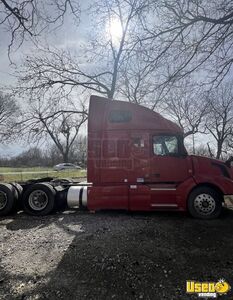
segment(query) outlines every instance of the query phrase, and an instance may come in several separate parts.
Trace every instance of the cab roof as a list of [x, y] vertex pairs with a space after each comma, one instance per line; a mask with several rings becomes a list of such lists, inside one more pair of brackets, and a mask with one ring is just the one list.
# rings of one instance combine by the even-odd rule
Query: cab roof
[[91, 132], [107, 130], [116, 130], [123, 129], [136, 130], [134, 129], [143, 130], [152, 130], [162, 132], [170, 133], [183, 134], [183, 130], [176, 124], [160, 115], [160, 114], [140, 105], [128, 102], [113, 100], [93, 95], [90, 99], [89, 110], [88, 127], [88, 131]]

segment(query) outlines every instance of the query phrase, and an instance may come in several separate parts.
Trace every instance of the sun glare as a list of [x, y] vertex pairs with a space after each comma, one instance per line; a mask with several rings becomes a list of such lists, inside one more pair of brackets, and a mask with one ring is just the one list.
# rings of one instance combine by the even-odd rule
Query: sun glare
[[114, 46], [117, 46], [119, 43], [122, 36], [122, 28], [120, 20], [113, 18], [109, 23], [107, 30], [110, 37]]

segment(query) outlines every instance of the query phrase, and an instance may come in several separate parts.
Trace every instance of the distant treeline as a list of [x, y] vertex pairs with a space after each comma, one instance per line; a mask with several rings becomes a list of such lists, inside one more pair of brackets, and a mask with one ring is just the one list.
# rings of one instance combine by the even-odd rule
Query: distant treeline
[[[30, 148], [29, 150], [24, 151], [20, 154], [14, 157], [10, 157], [8, 158], [4, 157], [0, 157], [0, 167], [33, 167], [37, 166], [46, 167], [51, 167], [59, 163], [63, 163], [63, 158], [59, 151], [54, 146], [49, 149], [43, 150], [37, 147]], [[81, 167], [86, 168], [86, 145], [80, 144], [70, 152], [69, 158], [69, 162], [80, 166]]]

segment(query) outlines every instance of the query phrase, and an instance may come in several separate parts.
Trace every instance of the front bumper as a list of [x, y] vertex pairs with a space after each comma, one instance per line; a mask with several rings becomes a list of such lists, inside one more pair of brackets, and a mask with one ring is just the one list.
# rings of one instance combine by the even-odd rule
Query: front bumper
[[233, 195], [224, 195], [224, 202], [225, 206], [233, 209]]

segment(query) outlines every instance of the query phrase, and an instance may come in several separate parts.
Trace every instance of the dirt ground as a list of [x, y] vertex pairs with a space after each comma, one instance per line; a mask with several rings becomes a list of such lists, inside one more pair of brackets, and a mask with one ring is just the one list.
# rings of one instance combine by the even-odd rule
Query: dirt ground
[[[225, 209], [220, 219], [209, 221], [196, 220], [184, 214], [178, 213], [165, 213], [161, 212], [149, 213], [103, 212], [94, 213], [71, 211], [38, 218], [26, 215], [22, 213], [0, 219], [0, 244], [1, 248], [0, 267], [0, 299], [51, 299], [155, 299], [180, 300], [198, 299], [197, 295], [186, 295], [185, 290], [186, 280], [217, 281], [224, 277], [233, 287], [233, 210]], [[227, 295], [218, 299], [233, 299], [232, 292]]]

